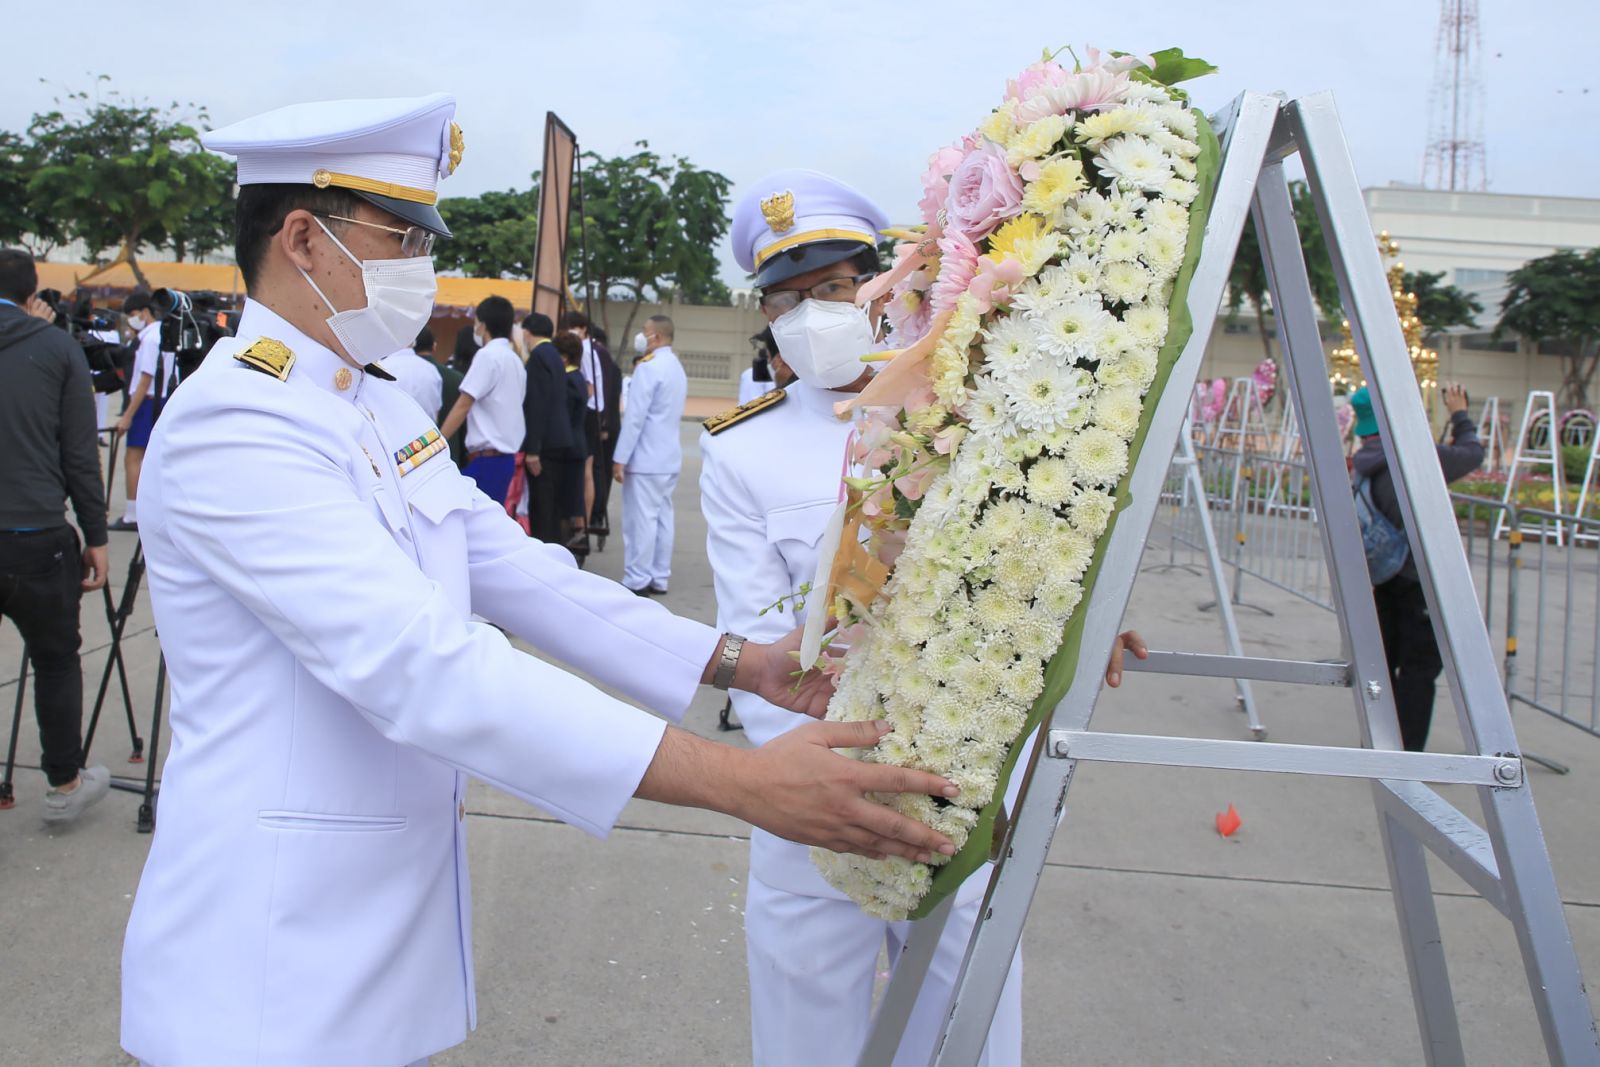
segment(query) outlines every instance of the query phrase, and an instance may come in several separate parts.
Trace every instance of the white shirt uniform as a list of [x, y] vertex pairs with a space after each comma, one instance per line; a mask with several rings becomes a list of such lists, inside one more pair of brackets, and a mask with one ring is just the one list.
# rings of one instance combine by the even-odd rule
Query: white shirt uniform
[[466, 418], [465, 448], [469, 453], [487, 450], [512, 455], [520, 451], [525, 435], [523, 405], [526, 388], [526, 368], [508, 338], [495, 338], [476, 352], [459, 390], [475, 400]]
[[[154, 612], [172, 677], [172, 749], [164, 770], [159, 822], [130, 919], [122, 963], [122, 1046], [159, 1067], [405, 1065], [461, 1041], [475, 1020], [463, 796], [468, 773], [597, 836], [607, 833], [653, 758], [664, 723], [513, 647], [485, 618], [668, 716], [682, 716], [718, 635], [575, 567], [568, 552], [531, 540], [438, 450], [415, 462], [417, 440], [436, 430], [398, 386], [367, 376], [260, 305], [247, 301], [238, 338], [221, 342], [169, 404], [152, 440], [139, 511]], [[262, 336], [282, 343], [297, 355], [285, 381], [232, 358]]]
[[437, 423], [445, 413], [441, 412], [443, 383], [441, 375], [434, 361], [418, 354], [412, 348], [404, 348], [381, 361], [381, 365], [395, 377], [397, 383], [418, 405], [431, 420]]
[[590, 395], [587, 402], [588, 409], [601, 414], [606, 410], [602, 369], [599, 359], [595, 352], [592, 340], [585, 338], [582, 342], [583, 351], [579, 366], [584, 378], [590, 389]]
[[[760, 641], [772, 641], [790, 631], [806, 614], [763, 610], [814, 580], [819, 539], [837, 507], [850, 425], [834, 416], [833, 405], [851, 395], [795, 382], [786, 388], [784, 400], [715, 435], [702, 435], [701, 497], [718, 608], [718, 627]], [[880, 946], [902, 942], [906, 925], [873, 920], [819, 875], [807, 848], [753, 828], [746, 916], [755, 1063], [763, 1066], [854, 1062], [870, 1020], [872, 981]], [[964, 883], [896, 1062], [921, 1067], [928, 1061], [991, 868], [985, 866]], [[992, 1028], [986, 1065], [1020, 1063], [1020, 966], [1017, 962]], [[738, 691], [731, 698], [750, 741], [758, 746], [802, 724], [806, 718]]]
[[132, 377], [129, 387], [130, 396], [138, 387], [144, 374], [150, 376], [151, 380], [147, 388], [146, 399], [153, 399], [157, 394], [155, 382], [159, 359], [160, 323], [149, 323], [139, 331], [136, 352], [131, 373]]
[[676, 474], [681, 470], [682, 458], [679, 426], [687, 398], [687, 379], [681, 364], [670, 346], [662, 346], [641, 360], [634, 370], [613, 455], [614, 462], [623, 464], [628, 474]]

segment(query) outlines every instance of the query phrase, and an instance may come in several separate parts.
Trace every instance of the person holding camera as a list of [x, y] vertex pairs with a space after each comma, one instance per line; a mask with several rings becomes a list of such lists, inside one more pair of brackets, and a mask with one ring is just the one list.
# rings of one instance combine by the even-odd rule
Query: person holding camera
[[[1424, 591], [1413, 559], [1408, 551], [1397, 572], [1374, 585], [1374, 596], [1403, 746], [1406, 751], [1423, 751], [1431, 724], [1437, 679], [1442, 670], [1442, 661]], [[1366, 503], [1403, 534], [1405, 527], [1368, 389], [1364, 386], [1351, 395], [1351, 407], [1356, 416], [1354, 430], [1362, 442], [1352, 461], [1359, 493], [1367, 493]], [[1435, 444], [1445, 482], [1454, 482], [1482, 466], [1485, 452], [1469, 412], [1467, 392], [1460, 384], [1446, 384], [1439, 394], [1450, 420], [1450, 442]]]
[[[55, 310], [34, 296], [38, 274], [31, 254], [18, 249], [0, 249], [0, 454], [7, 456], [0, 468], [0, 616], [14, 623], [23, 637], [35, 675], [35, 708], [41, 736], [41, 765], [50, 786], [42, 814], [47, 823], [70, 822], [106, 795], [110, 773], [102, 766], [83, 769], [79, 607], [81, 594], [103, 587], [108, 574], [106, 508], [100, 473], [95, 410], [88, 363], [78, 343], [65, 331], [51, 328]], [[78, 534], [65, 520], [63, 502], [70, 498], [87, 548], [81, 548]]]
[[151, 295], [144, 293], [134, 293], [124, 300], [123, 310], [130, 328], [137, 336], [137, 348], [130, 381], [132, 391], [128, 404], [114, 427], [124, 438], [126, 502], [124, 515], [108, 528], [117, 531], [137, 531], [137, 493], [144, 455], [155, 421], [155, 383], [160, 353], [160, 321]]

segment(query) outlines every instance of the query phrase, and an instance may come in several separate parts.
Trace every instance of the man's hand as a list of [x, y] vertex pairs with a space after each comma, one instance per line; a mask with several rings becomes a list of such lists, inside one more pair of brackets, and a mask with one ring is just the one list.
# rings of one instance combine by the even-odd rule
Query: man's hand
[[613, 478], [615, 482], [620, 484], [624, 482], [625, 466], [621, 463], [613, 463]]
[[824, 717], [835, 688], [835, 675], [825, 670], [811, 669], [801, 676], [797, 654], [805, 629], [801, 625], [773, 644], [747, 642], [742, 651], [732, 684], [734, 688], [748, 691], [777, 706], [819, 718]]
[[109, 564], [108, 559], [108, 545], [84, 548], [82, 556], [82, 572], [81, 591], [90, 592], [98, 589], [105, 585], [108, 577]]
[[921, 823], [867, 799], [867, 793], [917, 793], [949, 797], [959, 795], [955, 786], [938, 776], [905, 768], [863, 762], [836, 754], [832, 749], [872, 747], [890, 731], [887, 722], [823, 722], [803, 724], [750, 753], [751, 772], [730, 813], [788, 840], [879, 859], [891, 854], [926, 863], [937, 853], [952, 855], [955, 849], [949, 839]]
[[1453, 415], [1457, 413], [1466, 411], [1468, 407], [1468, 400], [1467, 393], [1464, 387], [1458, 383], [1449, 383], [1441, 390], [1441, 398], [1448, 414]]
[[56, 316], [55, 309], [36, 295], [32, 295], [24, 304], [23, 309], [30, 316], [49, 322], [53, 322]]
[[1121, 634], [1114, 645], [1106, 671], [1105, 679], [1108, 686], [1115, 688], [1119, 686], [1122, 676], [1125, 651], [1130, 652], [1139, 660], [1147, 660], [1149, 653], [1148, 646], [1136, 631], [1130, 630]]
[[524, 463], [527, 473], [534, 477], [539, 477], [542, 472], [542, 467], [540, 457], [536, 454], [525, 454]]

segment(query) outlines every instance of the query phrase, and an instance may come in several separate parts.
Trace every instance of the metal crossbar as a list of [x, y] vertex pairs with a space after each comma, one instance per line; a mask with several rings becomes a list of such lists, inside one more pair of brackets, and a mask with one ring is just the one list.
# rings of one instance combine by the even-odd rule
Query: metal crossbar
[[[1127, 482], [1130, 500], [1106, 549], [1099, 578], [1089, 598], [1075, 677], [1048, 725], [1050, 743], [1034, 747], [932, 1059], [933, 1067], [971, 1067], [978, 1062], [1079, 761], [1086, 759], [1367, 777], [1371, 784], [1426, 1062], [1434, 1066], [1466, 1063], [1425, 856], [1435, 853], [1512, 923], [1549, 1060], [1558, 1065], [1600, 1065], [1600, 1045], [1481, 612], [1354, 171], [1330, 95], [1323, 93], [1295, 100], [1245, 92], [1215, 123], [1224, 142], [1224, 164], [1188, 302], [1197, 327], [1156, 403], [1146, 448]], [[1160, 656], [1153, 668], [1346, 686], [1351, 696], [1363, 747], [1354, 749], [1098, 734], [1089, 730], [1104, 663], [1119, 631], [1148, 531], [1169, 481], [1167, 444], [1184, 431], [1193, 391], [1247, 211], [1253, 215], [1285, 348], [1285, 366], [1305, 460], [1308, 506], [1314, 508], [1342, 645], [1336, 664], [1290, 663], [1275, 667], [1244, 658]], [[1415, 564], [1424, 588], [1467, 752], [1461, 756], [1401, 752], [1398, 726], [1308, 280], [1282, 162], [1296, 151], [1301, 156], [1371, 393]], [[943, 926], [943, 910], [912, 931], [859, 1064], [876, 1067], [890, 1063]], [[1423, 783], [1429, 781], [1471, 784], [1483, 809], [1481, 827]]]

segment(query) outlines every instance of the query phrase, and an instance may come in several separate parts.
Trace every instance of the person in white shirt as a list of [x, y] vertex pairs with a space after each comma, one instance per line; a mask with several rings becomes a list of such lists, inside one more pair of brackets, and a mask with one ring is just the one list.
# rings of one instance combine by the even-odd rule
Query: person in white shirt
[[465, 422], [467, 430], [465, 441], [468, 462], [464, 471], [489, 498], [504, 504], [516, 467], [516, 460], [526, 432], [523, 405], [526, 386], [526, 369], [511, 340], [516, 311], [506, 297], [490, 296], [476, 308], [475, 336], [481, 345], [463, 379], [456, 404], [439, 430], [446, 440]]
[[133, 293], [124, 302], [123, 309], [130, 328], [139, 340], [130, 378], [130, 400], [114, 427], [124, 438], [126, 504], [123, 517], [109, 525], [109, 529], [119, 531], [137, 531], [137, 495], [143, 460], [154, 424], [155, 408], [155, 378], [158, 371], [160, 336], [159, 319], [152, 298], [146, 293]]
[[431, 355], [435, 343], [432, 331], [425, 327], [419, 334], [411, 347], [403, 348], [379, 362], [394, 377], [398, 385], [415, 400], [430, 420], [437, 422], [441, 416], [442, 394], [443, 385], [441, 375]]
[[679, 425], [687, 398], [687, 377], [673, 350], [674, 327], [671, 318], [658, 314], [647, 319], [642, 334], [646, 342], [631, 379], [613, 459], [613, 478], [623, 486], [624, 585], [639, 595], [660, 595], [668, 592], [674, 536], [673, 493], [681, 470], [682, 460]]

